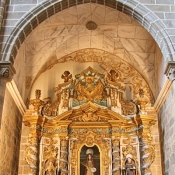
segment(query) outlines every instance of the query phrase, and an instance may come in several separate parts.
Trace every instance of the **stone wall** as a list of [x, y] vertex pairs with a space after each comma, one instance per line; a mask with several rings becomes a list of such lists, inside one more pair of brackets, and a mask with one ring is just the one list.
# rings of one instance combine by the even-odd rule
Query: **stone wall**
[[19, 153], [20, 147], [21, 131], [22, 121], [22, 117], [15, 103], [7, 89], [6, 88], [4, 102], [2, 119], [1, 123], [0, 138], [0, 163], [1, 161], [0, 168], [0, 175], [17, 175], [18, 173]]
[[19, 166], [18, 175], [29, 175], [27, 174], [31, 171], [30, 170], [29, 166], [26, 160], [25, 159], [25, 151], [26, 147], [28, 144], [28, 143], [29, 127], [28, 127], [23, 124], [22, 127], [21, 141], [20, 146], [20, 151]]
[[4, 101], [4, 97], [6, 85], [6, 80], [2, 79], [0, 79], [0, 129], [1, 127], [2, 113]]
[[155, 159], [152, 165], [151, 166], [152, 175], [162, 175], [161, 158], [162, 160], [161, 156], [160, 141], [159, 136], [158, 125], [158, 121], [156, 124], [151, 127], [152, 141], [152, 143], [155, 147]]
[[175, 171], [175, 149], [175, 111], [174, 113], [175, 105], [175, 81], [173, 84], [173, 87], [168, 96], [160, 112], [160, 115], [159, 120], [161, 128], [160, 129], [160, 139], [162, 147], [162, 158], [164, 158], [163, 167], [166, 169], [164, 170], [166, 175], [173, 175]]

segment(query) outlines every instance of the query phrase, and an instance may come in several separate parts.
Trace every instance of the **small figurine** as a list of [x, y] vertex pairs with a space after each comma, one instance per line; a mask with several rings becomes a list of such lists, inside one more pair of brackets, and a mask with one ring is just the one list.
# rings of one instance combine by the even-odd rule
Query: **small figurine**
[[71, 78], [72, 80], [72, 73], [71, 75], [69, 71], [65, 71], [61, 76], [62, 80], [63, 78], [65, 83], [69, 81]]
[[36, 99], [30, 100], [30, 105], [31, 103], [34, 107], [34, 111], [38, 114], [40, 110], [40, 107], [44, 105], [45, 104], [44, 101], [40, 100], [41, 92], [42, 91], [37, 89], [35, 92]]

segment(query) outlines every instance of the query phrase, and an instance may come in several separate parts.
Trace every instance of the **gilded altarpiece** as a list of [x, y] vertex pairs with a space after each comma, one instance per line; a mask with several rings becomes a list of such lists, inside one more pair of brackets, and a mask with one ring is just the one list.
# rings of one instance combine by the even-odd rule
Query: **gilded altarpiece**
[[126, 83], [121, 78], [117, 70], [111, 70], [105, 74], [101, 74], [90, 67], [86, 69], [74, 77], [67, 69], [61, 76], [64, 82], [53, 89], [56, 95], [56, 100], [52, 102], [50, 97], [40, 100], [41, 90], [36, 90], [36, 99], [29, 100], [34, 109], [28, 109], [24, 117], [24, 124], [30, 128], [28, 143], [26, 146], [26, 159], [33, 175], [110, 175], [132, 175], [151, 174], [150, 167], [154, 159], [154, 146], [151, 142], [151, 138], [150, 127], [156, 123], [154, 112], [151, 108], [153, 97], [148, 85], [144, 87], [139, 86], [137, 91], [131, 88], [135, 86], [126, 86]]

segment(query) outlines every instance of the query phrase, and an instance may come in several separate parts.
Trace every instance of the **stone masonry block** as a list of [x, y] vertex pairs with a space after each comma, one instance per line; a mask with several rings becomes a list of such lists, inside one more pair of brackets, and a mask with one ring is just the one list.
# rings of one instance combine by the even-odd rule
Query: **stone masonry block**
[[167, 27], [168, 28], [175, 28], [175, 20], [163, 20], [165, 24]]
[[170, 12], [170, 8], [171, 10], [170, 5], [146, 5], [149, 9], [155, 12]]
[[11, 0], [11, 4], [37, 4], [37, 0]]
[[8, 19], [19, 19], [26, 13], [24, 12], [9, 12], [7, 15]]
[[146, 4], [155, 4], [155, 1], [157, 0], [137, 0], [141, 3]]
[[156, 4], [174, 4], [174, 0], [156, 0]]
[[10, 27], [15, 26], [18, 21], [17, 19], [13, 20], [9, 20], [11, 19], [7, 20], [4, 20], [3, 26], [7, 26]]
[[17, 12], [22, 12], [20, 11], [25, 12], [26, 12], [33, 8], [34, 7], [36, 6], [34, 5], [15, 5], [14, 7], [14, 11]]
[[175, 13], [165, 13], [165, 19], [175, 19]]

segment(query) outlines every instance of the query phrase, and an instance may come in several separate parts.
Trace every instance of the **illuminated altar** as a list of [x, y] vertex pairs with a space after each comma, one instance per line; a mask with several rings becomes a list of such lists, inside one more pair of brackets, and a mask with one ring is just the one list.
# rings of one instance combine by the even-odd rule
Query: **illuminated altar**
[[155, 155], [154, 150], [154, 146], [151, 142], [152, 139], [150, 129], [150, 127], [156, 123], [154, 112], [151, 111], [151, 107], [154, 101], [150, 88], [144, 79], [139, 77], [133, 77], [131, 72], [132, 85], [126, 78], [121, 76], [119, 71], [115, 70], [111, 70], [105, 74], [101, 74], [89, 66], [88, 68], [74, 76], [67, 70], [61, 76], [64, 82], [55, 87], [53, 91], [56, 95], [56, 99], [54, 102], [50, 97], [40, 100], [41, 91], [36, 89], [36, 99], [30, 100], [30, 104], [34, 107], [32, 109], [28, 109], [24, 117], [24, 122], [26, 126], [30, 127], [30, 131], [28, 139], [28, 144], [26, 148], [26, 159], [33, 175], [41, 174], [42, 175], [50, 174], [55, 175], [83, 175], [87, 174], [88, 168], [87, 160], [92, 162], [91, 173], [95, 175], [121, 175], [126, 173], [126, 162], [127, 158], [131, 158], [134, 165], [133, 175], [149, 174], [151, 165], [154, 160]]

